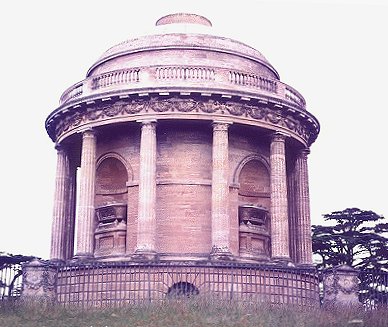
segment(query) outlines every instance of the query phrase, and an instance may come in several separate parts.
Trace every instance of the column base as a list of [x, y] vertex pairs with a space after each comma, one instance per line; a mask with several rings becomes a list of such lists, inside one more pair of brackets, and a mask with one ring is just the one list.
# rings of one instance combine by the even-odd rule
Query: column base
[[72, 261], [90, 261], [94, 259], [94, 255], [90, 253], [77, 253], [72, 259]]
[[158, 259], [158, 253], [154, 251], [146, 250], [136, 250], [134, 254], [131, 257], [132, 260], [137, 261], [157, 261]]
[[49, 263], [54, 265], [57, 266], [61, 265], [67, 262], [65, 261], [67, 260], [61, 259], [51, 259], [50, 258]]
[[232, 254], [229, 250], [228, 247], [219, 247], [213, 246], [212, 250], [210, 254], [210, 260], [229, 261], [235, 260]]
[[312, 263], [298, 263], [297, 262], [296, 267], [304, 269], [303, 268], [309, 269], [314, 268], [316, 268], [316, 266]]
[[271, 260], [274, 264], [281, 266], [295, 267], [295, 265], [292, 261], [290, 257], [272, 257]]

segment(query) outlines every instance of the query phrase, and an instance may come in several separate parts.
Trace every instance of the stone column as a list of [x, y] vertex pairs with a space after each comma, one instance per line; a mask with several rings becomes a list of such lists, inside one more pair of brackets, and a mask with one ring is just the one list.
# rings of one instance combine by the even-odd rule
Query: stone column
[[79, 183], [80, 183], [78, 204], [77, 205], [77, 250], [76, 257], [81, 259], [84, 258], [89, 258], [93, 256], [94, 248], [94, 225], [95, 210], [94, 206], [95, 190], [96, 168], [96, 135], [95, 131], [90, 129], [83, 132], [82, 139], [81, 166]]
[[76, 203], [76, 187], [77, 169], [76, 165], [72, 165], [70, 160], [69, 188], [68, 220], [66, 224], [67, 235], [66, 238], [66, 245], [65, 260], [69, 260], [73, 258], [74, 254], [75, 225]]
[[213, 122], [212, 168], [212, 243], [211, 258], [218, 259], [228, 258], [231, 256], [230, 247], [230, 231], [229, 208], [229, 187], [228, 178], [229, 174], [228, 137], [228, 133], [229, 123], [221, 122]]
[[66, 225], [68, 218], [69, 197], [68, 199], [69, 191], [69, 159], [66, 151], [62, 146], [58, 145], [56, 146], [57, 152], [57, 166], [55, 182], [54, 204], [53, 211], [52, 231], [51, 240], [51, 246], [50, 259], [55, 260], [64, 261], [66, 254], [66, 240], [67, 234]]
[[299, 154], [296, 161], [295, 171], [296, 177], [295, 189], [296, 201], [296, 231], [297, 235], [296, 252], [297, 263], [311, 265], [312, 263], [312, 239], [311, 232], [310, 209], [308, 174], [307, 157], [309, 153], [309, 149], [302, 149]]
[[290, 261], [289, 240], [288, 205], [287, 196], [287, 176], [286, 169], [285, 146], [286, 135], [279, 133], [272, 134], [273, 135], [270, 147], [270, 161], [271, 199], [271, 237], [272, 259], [282, 261]]
[[156, 120], [148, 120], [146, 121], [142, 121], [140, 147], [140, 165], [139, 188], [138, 216], [137, 243], [136, 249], [134, 257], [143, 260], [151, 260], [155, 258], [156, 254]]
[[296, 206], [296, 202], [295, 187], [296, 183], [295, 181], [296, 175], [295, 170], [295, 166], [290, 169], [290, 167], [287, 167], [288, 172], [287, 179], [288, 189], [287, 187], [288, 197], [288, 209], [289, 231], [289, 241], [290, 257], [293, 262], [298, 262], [297, 257], [297, 245], [298, 233], [297, 229]]

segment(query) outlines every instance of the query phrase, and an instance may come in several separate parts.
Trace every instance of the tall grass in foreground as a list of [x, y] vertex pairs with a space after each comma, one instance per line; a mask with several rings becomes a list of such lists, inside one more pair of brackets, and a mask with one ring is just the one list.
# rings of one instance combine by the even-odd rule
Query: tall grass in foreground
[[359, 319], [363, 320], [365, 327], [388, 327], [388, 309], [371, 311], [348, 307], [324, 309], [308, 307], [286, 306], [274, 306], [263, 304], [250, 304], [234, 303], [196, 299], [172, 300], [160, 303], [127, 306], [112, 308], [96, 308], [87, 310], [64, 308], [60, 306], [34, 302], [28, 303], [13, 302], [0, 304], [0, 327], [18, 326], [35, 327], [99, 327], [150, 326], [154, 327], [219, 326], [228, 326], [245, 327], [249, 326], [264, 327], [347, 327], [350, 320]]

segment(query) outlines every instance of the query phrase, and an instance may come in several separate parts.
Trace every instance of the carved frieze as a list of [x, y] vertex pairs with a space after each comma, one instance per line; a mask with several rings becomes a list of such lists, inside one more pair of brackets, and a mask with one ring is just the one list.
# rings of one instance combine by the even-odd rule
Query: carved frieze
[[209, 101], [203, 102], [202, 101], [198, 102], [198, 106], [199, 110], [205, 113], [214, 113], [220, 109], [220, 104], [218, 101], [210, 100]]
[[314, 136], [314, 132], [309, 131], [305, 123], [301, 123], [299, 119], [286, 112], [286, 110], [274, 109], [268, 106], [247, 104], [230, 101], [219, 101], [211, 99], [205, 101], [190, 99], [184, 99], [175, 97], [162, 99], [158, 98], [143, 100], [133, 100], [125, 101], [121, 100], [113, 103], [104, 103], [100, 105], [87, 106], [86, 108], [75, 109], [77, 111], [57, 121], [55, 128], [55, 134], [57, 139], [67, 131], [82, 125], [92, 122], [120, 116], [124, 117], [149, 112], [201, 112], [207, 114], [212, 114], [216, 113], [228, 116], [245, 117], [260, 121], [267, 122], [272, 125], [283, 127], [297, 134], [308, 143], [310, 138]]

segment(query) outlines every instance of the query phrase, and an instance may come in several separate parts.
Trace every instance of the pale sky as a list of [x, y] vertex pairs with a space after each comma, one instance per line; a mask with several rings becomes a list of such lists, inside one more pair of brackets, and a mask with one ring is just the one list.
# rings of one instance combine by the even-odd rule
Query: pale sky
[[282, 81], [297, 89], [306, 98], [308, 110], [317, 117], [321, 125], [321, 132], [311, 149], [309, 160], [311, 211], [312, 223], [322, 223], [322, 214], [351, 207], [371, 210], [388, 217], [387, 187], [388, 183], [387, 134], [385, 130], [387, 113], [388, 77], [388, 5], [385, 0], [345, 1], [338, 0], [280, 1], [243, 1], [147, 1], [112, 0], [22, 1], [2, 1], [0, 8], [2, 15], [0, 25], [2, 45], [0, 54], [1, 108], [1, 123], [0, 134], [1, 144], [0, 179], [2, 187], [0, 217], [0, 250], [16, 254], [34, 255], [45, 258], [49, 257], [54, 178], [56, 166], [56, 151], [44, 128], [44, 121], [51, 111], [57, 108], [60, 96], [66, 88], [84, 79], [88, 69], [106, 49], [150, 29], [161, 16], [176, 12], [191, 12], [201, 14], [209, 18], [218, 32], [244, 42], [260, 51], [279, 72]]

